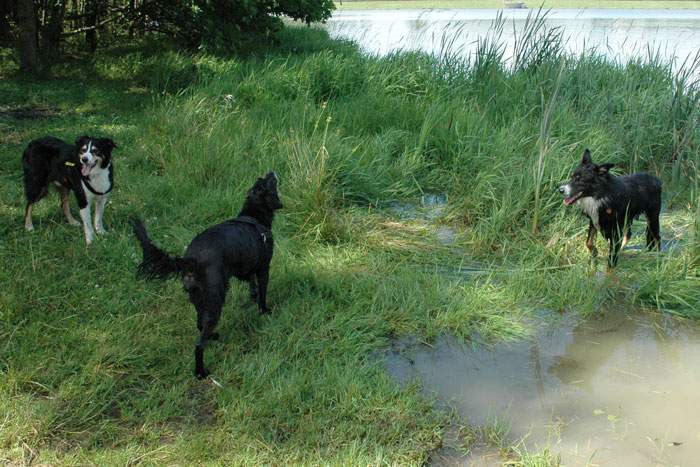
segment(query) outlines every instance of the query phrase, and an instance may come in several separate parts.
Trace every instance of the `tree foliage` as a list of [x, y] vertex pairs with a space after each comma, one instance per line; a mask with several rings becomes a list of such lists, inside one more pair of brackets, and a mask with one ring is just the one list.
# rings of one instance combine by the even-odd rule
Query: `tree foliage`
[[18, 50], [22, 70], [30, 72], [48, 68], [69, 42], [73, 45], [82, 44], [86, 50], [94, 52], [100, 43], [134, 35], [161, 34], [171, 37], [185, 47], [230, 50], [247, 41], [256, 41], [262, 38], [272, 39], [283, 26], [282, 17], [309, 23], [328, 20], [334, 7], [333, 0], [11, 0], [0, 2], [0, 41], [12, 43]]

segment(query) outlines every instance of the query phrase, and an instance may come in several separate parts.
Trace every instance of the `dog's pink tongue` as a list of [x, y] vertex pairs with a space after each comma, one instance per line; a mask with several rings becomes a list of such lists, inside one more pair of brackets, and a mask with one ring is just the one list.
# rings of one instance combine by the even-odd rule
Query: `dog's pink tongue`
[[567, 204], [567, 206], [571, 204], [575, 201], [575, 197], [568, 197], [570, 198], [565, 198], [563, 201], [566, 206]]
[[88, 176], [89, 172], [90, 174], [90, 167], [86, 165], [82, 165], [81, 168], [81, 172], [83, 176]]

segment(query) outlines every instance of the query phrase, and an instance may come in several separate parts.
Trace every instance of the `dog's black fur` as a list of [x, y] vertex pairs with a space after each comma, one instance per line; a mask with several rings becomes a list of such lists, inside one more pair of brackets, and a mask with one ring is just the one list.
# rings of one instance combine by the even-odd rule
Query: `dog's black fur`
[[[113, 167], [111, 154], [116, 145], [111, 139], [83, 136], [76, 139], [75, 143], [71, 145], [60, 139], [53, 137], [46, 137], [31, 141], [23, 153], [22, 160], [25, 193], [27, 202], [24, 219], [26, 230], [33, 230], [31, 215], [33, 205], [47, 195], [50, 184], [55, 184], [61, 195], [62, 208], [68, 222], [74, 225], [80, 225], [71, 215], [68, 202], [69, 192], [74, 193], [79, 209], [84, 210], [93, 196], [86, 194], [84, 183], [89, 183], [90, 175], [106, 169], [111, 186], [113, 179]], [[86, 239], [89, 243], [93, 239], [87, 234], [92, 232], [92, 226], [88, 223], [86, 230]], [[101, 209], [96, 216], [101, 230]], [[88, 145], [91, 149], [89, 159], [85, 156]]]
[[273, 241], [271, 229], [274, 212], [283, 207], [279, 199], [277, 189], [278, 178], [271, 172], [264, 178], [259, 178], [249, 191], [238, 217], [209, 228], [195, 237], [188, 247], [183, 257], [172, 257], [154, 245], [148, 237], [143, 223], [139, 220], [134, 220], [134, 231], [143, 251], [143, 261], [138, 268], [138, 274], [147, 279], [159, 278], [164, 279], [175, 274], [182, 278], [184, 287], [197, 311], [197, 326], [201, 334], [195, 346], [195, 375], [201, 379], [209, 374], [203, 363], [203, 350], [207, 341], [218, 339], [218, 334], [214, 330], [218, 322], [231, 276], [250, 283], [251, 298], [257, 301], [260, 313], [269, 313], [266, 298], [270, 262], [273, 254]]
[[613, 176], [608, 171], [615, 165], [610, 163], [594, 164], [591, 158], [590, 151], [585, 149], [580, 165], [574, 171], [569, 183], [560, 187], [559, 191], [565, 196], [564, 204], [568, 205], [576, 203], [584, 212], [589, 219], [589, 227], [586, 245], [593, 255], [596, 256], [595, 239], [599, 229], [610, 245], [608, 264], [611, 268], [616, 265], [620, 249], [624, 247], [631, 237], [631, 225], [633, 220], [643, 213], [647, 219], [646, 243], [649, 249], [660, 249], [659, 217], [661, 205], [662, 181], [656, 177], [645, 173], [637, 173], [625, 176]]

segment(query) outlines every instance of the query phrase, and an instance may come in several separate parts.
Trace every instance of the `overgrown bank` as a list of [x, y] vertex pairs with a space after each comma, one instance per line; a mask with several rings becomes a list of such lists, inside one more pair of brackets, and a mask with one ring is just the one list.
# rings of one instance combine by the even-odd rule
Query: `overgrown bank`
[[[81, 463], [392, 464], [421, 463], [439, 443], [444, 416], [433, 412], [414, 389], [400, 389], [390, 382], [371, 355], [393, 336], [410, 333], [429, 339], [446, 330], [467, 337], [475, 333], [498, 340], [529, 332], [521, 320], [537, 308], [587, 313], [604, 311], [608, 305], [643, 306], [694, 317], [700, 302], [697, 243], [693, 225], [698, 225], [698, 91], [690, 81], [697, 68], [682, 76], [652, 58], [621, 66], [594, 55], [564, 57], [557, 39], [525, 41], [518, 63], [505, 65], [496, 42], [486, 42], [469, 63], [449, 54], [438, 60], [417, 53], [370, 58], [312, 28], [286, 31], [282, 49], [244, 58], [191, 57], [147, 46], [103, 53], [95, 63], [65, 66], [52, 81], [26, 81], [8, 76], [0, 82], [0, 129], [1, 269], [0, 324], [0, 457], [13, 462]], [[177, 282], [155, 287], [134, 280], [138, 251], [126, 222], [133, 213], [144, 217], [155, 240], [177, 253], [204, 227], [235, 214], [251, 181], [271, 168], [280, 174], [284, 209], [275, 224], [277, 246], [269, 293], [273, 316], [261, 318], [245, 303], [246, 291], [234, 284], [221, 322], [222, 341], [210, 348], [211, 370], [224, 389], [192, 379], [190, 347], [195, 337], [194, 314]], [[626, 251], [615, 274], [597, 276], [583, 246], [585, 221], [562, 205], [556, 188], [579, 159], [584, 147], [590, 147], [595, 157], [617, 163], [621, 172], [646, 169], [663, 176], [666, 188], [662, 235], [671, 247], [661, 254]], [[108, 134], [116, 140], [117, 189], [106, 212], [108, 235], [86, 250], [78, 231], [63, 223], [55, 196], [38, 205], [33, 235], [21, 231], [22, 199], [19, 157], [26, 141], [49, 133], [71, 140], [80, 133]], [[424, 193], [447, 193], [448, 205], [438, 221], [458, 231], [454, 245], [438, 243], [431, 222], [399, 216], [389, 208], [396, 202], [417, 202]], [[449, 271], [472, 263], [487, 264], [482, 273], [458, 280]], [[47, 112], [48, 118], [18, 119], [16, 110]], [[543, 115], [557, 88], [547, 133], [542, 132]], [[638, 226], [633, 245], [641, 243]], [[534, 211], [540, 218], [533, 233]]]

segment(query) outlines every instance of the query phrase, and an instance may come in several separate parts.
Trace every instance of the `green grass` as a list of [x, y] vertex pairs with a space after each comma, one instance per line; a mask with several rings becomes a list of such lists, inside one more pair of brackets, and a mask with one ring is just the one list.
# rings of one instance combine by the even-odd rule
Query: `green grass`
[[[443, 332], [510, 340], [529, 332], [524, 320], [537, 308], [590, 313], [608, 305], [648, 308], [698, 318], [698, 179], [698, 89], [653, 56], [623, 66], [596, 55], [565, 57], [557, 37], [524, 36], [517, 65], [504, 65], [498, 41], [482, 43], [479, 55], [467, 62], [448, 52], [439, 60], [414, 52], [369, 59], [351, 44], [330, 40], [320, 29], [287, 30], [279, 49], [242, 57], [185, 56], [160, 44], [104, 50], [96, 60], [58, 66], [51, 81], [30, 81], [13, 75], [13, 65], [5, 63], [0, 84], [0, 263], [0, 373], [0, 458], [9, 463], [110, 464], [421, 464], [438, 445], [448, 416], [434, 412], [415, 387], [399, 388], [387, 378], [375, 356], [395, 335], [416, 334], [428, 340]], [[207, 363], [222, 388], [192, 378], [192, 348], [195, 338], [194, 313], [178, 283], [146, 284], [133, 277], [140, 255], [126, 220], [135, 213], [144, 217], [155, 242], [178, 254], [202, 228], [235, 215], [254, 179], [272, 168], [280, 174], [284, 209], [275, 222], [276, 247], [269, 294], [272, 316], [258, 317], [242, 286], [233, 283], [220, 325], [222, 340], [207, 349]], [[615, 274], [599, 275], [602, 265], [590, 265], [584, 246], [585, 221], [563, 206], [555, 189], [579, 159], [584, 147], [591, 147], [594, 158], [617, 162], [620, 172], [647, 169], [662, 176], [666, 184], [662, 236], [678, 246], [665, 254], [626, 251]], [[20, 155], [28, 140], [50, 134], [71, 140], [82, 133], [109, 135], [115, 140], [116, 187], [106, 212], [107, 235], [86, 249], [80, 230], [63, 223], [55, 194], [36, 206], [34, 234], [21, 230], [23, 208]], [[417, 202], [424, 193], [446, 193], [449, 202], [439, 219], [407, 218], [390, 209], [395, 202]], [[53, 110], [55, 117], [17, 120], [7, 111], [28, 106]], [[458, 233], [455, 245], [443, 246], [436, 240], [435, 224], [449, 225]], [[519, 465], [552, 464], [550, 454], [520, 454]], [[480, 273], [458, 274], [472, 264], [486, 265]], [[535, 208], [538, 228], [532, 231]]]
[[[547, 9], [592, 9], [596, 8], [607, 9], [695, 9], [700, 8], [700, 1], [694, 0], [546, 0], [537, 2], [524, 2], [530, 8], [537, 8], [541, 6]], [[404, 9], [460, 9], [483, 8], [503, 8], [505, 2], [500, 0], [346, 0], [336, 6], [340, 10]]]

